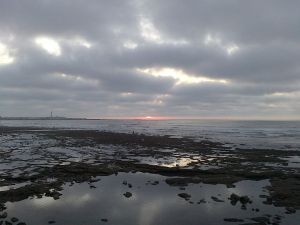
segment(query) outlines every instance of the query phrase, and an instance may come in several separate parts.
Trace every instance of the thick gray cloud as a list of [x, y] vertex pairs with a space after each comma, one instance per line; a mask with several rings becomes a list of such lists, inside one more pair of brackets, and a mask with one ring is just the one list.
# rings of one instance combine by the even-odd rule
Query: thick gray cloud
[[0, 2], [0, 115], [9, 116], [44, 116], [53, 111], [58, 115], [91, 117], [95, 118], [110, 117], [162, 116], [183, 117], [256, 118], [300, 119], [300, 26], [299, 1], [293, 0], [284, 1], [278, 0], [255, 1], [188, 0], [184, 1], [174, 0], [134, 0], [130, 1], [116, 0], [107, 1], [91, 0], [31, 0], [25, 1], [5, 0]]

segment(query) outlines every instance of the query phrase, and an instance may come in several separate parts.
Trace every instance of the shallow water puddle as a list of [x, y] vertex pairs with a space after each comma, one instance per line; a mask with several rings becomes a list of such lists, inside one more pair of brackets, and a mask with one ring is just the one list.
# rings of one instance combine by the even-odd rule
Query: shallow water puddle
[[[35, 198], [13, 203], [6, 203], [7, 221], [16, 216], [21, 221], [31, 225], [39, 225], [51, 223], [65, 225], [106, 224], [143, 225], [162, 224], [166, 225], [183, 224], [196, 225], [203, 224], [207, 225], [256, 223], [253, 219], [269, 221], [272, 223], [277, 222], [281, 224], [298, 225], [296, 221], [300, 221], [300, 216], [299, 212], [292, 214], [285, 214], [285, 209], [263, 204], [264, 199], [259, 195], [269, 195], [264, 188], [270, 184], [267, 180], [261, 181], [244, 181], [236, 183], [234, 188], [228, 188], [224, 185], [191, 184], [185, 187], [179, 187], [169, 186], [165, 181], [166, 177], [158, 175], [139, 173], [118, 173], [120, 174], [104, 177], [97, 177], [102, 180], [96, 182], [75, 184], [67, 183], [63, 186], [63, 190], [59, 200], [55, 200], [50, 197]], [[246, 195], [251, 199], [252, 203], [248, 203], [243, 207], [241, 203], [232, 204], [228, 198], [234, 193], [240, 196]], [[177, 195], [183, 193], [191, 196], [186, 199]], [[239, 220], [239, 222], [226, 222], [224, 219], [228, 221]]]

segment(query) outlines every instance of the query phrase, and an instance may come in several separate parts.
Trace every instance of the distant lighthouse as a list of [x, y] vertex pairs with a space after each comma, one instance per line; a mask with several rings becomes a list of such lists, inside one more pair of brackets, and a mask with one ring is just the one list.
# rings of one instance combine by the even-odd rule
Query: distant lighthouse
[[53, 118], [53, 112], [51, 110], [51, 114], [50, 117]]

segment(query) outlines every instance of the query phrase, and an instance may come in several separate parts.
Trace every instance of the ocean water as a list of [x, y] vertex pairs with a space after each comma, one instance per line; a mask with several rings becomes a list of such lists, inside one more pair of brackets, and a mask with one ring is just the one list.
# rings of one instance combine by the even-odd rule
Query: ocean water
[[233, 148], [254, 148], [261, 149], [263, 148], [285, 150], [300, 150], [300, 121], [232, 121], [210, 120], [124, 120], [0, 120], [0, 126], [26, 126], [69, 129], [90, 129], [103, 131], [124, 132], [133, 133], [131, 132], [155, 135], [170, 135], [176, 137], [189, 137], [196, 140], [203, 140], [218, 141], [229, 145]]

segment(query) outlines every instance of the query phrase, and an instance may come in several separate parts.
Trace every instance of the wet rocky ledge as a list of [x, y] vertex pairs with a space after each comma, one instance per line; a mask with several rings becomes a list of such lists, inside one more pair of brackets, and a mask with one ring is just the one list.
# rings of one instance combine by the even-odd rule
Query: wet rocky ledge
[[[0, 218], [5, 217], [5, 203], [10, 202], [17, 202], [32, 197], [42, 198], [44, 196], [60, 199], [62, 186], [67, 183], [79, 183], [88, 182], [93, 189], [93, 184], [99, 177], [112, 175], [120, 173], [147, 173], [165, 176], [165, 183], [170, 186], [180, 188], [183, 192], [178, 196], [189, 202], [189, 193], [184, 192], [186, 186], [190, 184], [225, 184], [228, 188], [234, 187], [235, 183], [246, 180], [269, 180], [270, 185], [266, 187], [267, 195], [259, 196], [264, 200], [264, 204], [273, 205], [277, 207], [286, 207], [286, 214], [291, 214], [300, 209], [300, 167], [296, 164], [290, 165], [290, 159], [300, 157], [300, 151], [294, 151], [275, 149], [249, 149], [234, 148], [228, 143], [213, 142], [205, 140], [197, 141], [187, 137], [177, 138], [170, 136], [152, 136], [134, 133], [116, 133], [103, 131], [85, 130], [50, 129], [31, 127], [24, 128], [0, 127], [0, 165], [3, 165], [0, 177], [0, 188], [4, 187], [0, 192], [0, 212], [2, 211]], [[234, 193], [228, 200], [234, 204], [240, 202], [247, 206], [251, 201], [248, 196], [240, 196]], [[253, 224], [268, 224], [267, 217], [254, 219]], [[242, 222], [242, 219], [232, 218], [224, 218], [224, 222]], [[132, 192], [127, 192], [123, 195], [128, 198], [132, 197]], [[217, 196], [212, 196], [213, 201], [222, 201]], [[158, 185], [155, 181], [151, 185]], [[6, 224], [15, 222], [10, 221]]]

